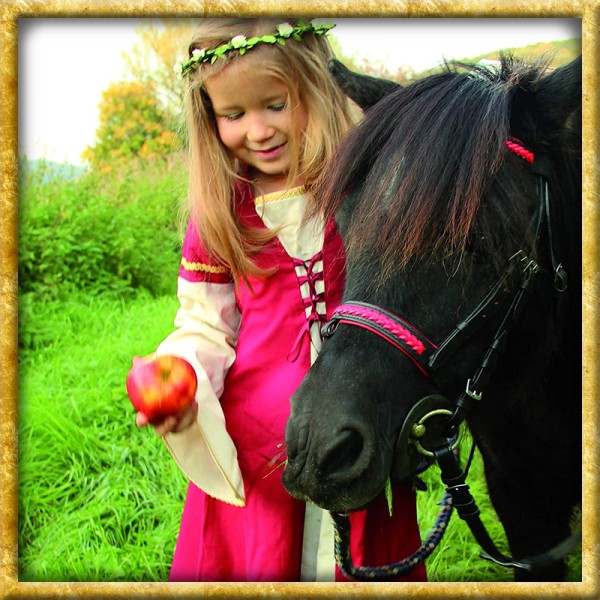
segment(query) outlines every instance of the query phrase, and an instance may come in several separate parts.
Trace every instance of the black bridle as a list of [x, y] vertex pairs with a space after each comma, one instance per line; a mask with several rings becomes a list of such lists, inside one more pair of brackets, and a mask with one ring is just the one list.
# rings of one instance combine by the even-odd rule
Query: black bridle
[[[526, 251], [518, 250], [508, 261], [501, 275], [478, 305], [439, 343], [435, 344], [407, 321], [379, 306], [361, 302], [347, 302], [340, 305], [322, 329], [324, 338], [331, 337], [341, 324], [363, 328], [378, 335], [406, 355], [424, 375], [435, 383], [440, 369], [471, 339], [488, 323], [497, 323], [495, 332], [475, 371], [467, 381], [464, 389], [453, 402], [440, 395], [427, 396], [418, 401], [408, 414], [399, 434], [395, 456], [401, 456], [408, 443], [412, 443], [425, 458], [425, 468], [435, 461], [439, 465], [446, 492], [442, 505], [446, 507], [448, 496], [460, 516], [467, 524], [484, 552], [481, 556], [503, 566], [529, 571], [550, 565], [566, 556], [581, 540], [581, 532], [575, 533], [552, 549], [538, 555], [517, 560], [500, 552], [492, 541], [479, 516], [479, 510], [466, 482], [468, 467], [461, 470], [455, 450], [459, 428], [475, 405], [480, 402], [491, 381], [497, 364], [503, 353], [510, 331], [519, 318], [533, 288], [535, 277], [539, 271], [538, 263]], [[539, 240], [545, 225], [545, 229], [554, 276], [554, 291], [560, 295], [567, 289], [566, 272], [555, 256], [549, 194], [547, 165], [541, 160], [533, 161], [533, 154], [511, 140], [506, 146], [532, 164], [538, 179], [538, 206], [533, 217], [535, 240]], [[344, 515], [332, 514], [336, 528], [336, 559], [341, 570], [351, 578], [367, 580], [384, 580], [404, 574], [421, 563], [413, 559], [384, 567], [354, 567], [347, 543], [349, 525]], [[424, 435], [431, 421], [441, 419], [446, 419], [440, 431], [435, 432], [435, 442], [430, 448], [424, 446]]]

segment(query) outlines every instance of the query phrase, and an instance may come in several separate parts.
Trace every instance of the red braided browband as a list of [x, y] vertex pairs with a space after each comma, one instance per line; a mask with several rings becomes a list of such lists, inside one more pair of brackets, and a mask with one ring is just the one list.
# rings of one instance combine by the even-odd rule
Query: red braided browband
[[333, 311], [333, 316], [336, 316], [343, 320], [343, 315], [352, 315], [361, 317], [378, 325], [399, 338], [410, 348], [418, 354], [422, 354], [426, 348], [422, 341], [397, 322], [383, 314], [377, 311], [364, 307], [353, 305], [342, 305]]
[[525, 160], [532, 165], [534, 161], [534, 154], [530, 151], [525, 148], [520, 141], [515, 138], [509, 138], [511, 139], [504, 141], [509, 150]]

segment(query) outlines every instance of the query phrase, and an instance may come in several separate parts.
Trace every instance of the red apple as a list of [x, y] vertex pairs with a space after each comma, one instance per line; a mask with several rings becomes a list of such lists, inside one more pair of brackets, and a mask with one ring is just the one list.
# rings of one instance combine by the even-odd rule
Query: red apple
[[173, 356], [160, 356], [151, 360], [137, 360], [129, 372], [126, 383], [127, 391], [131, 401], [136, 410], [146, 415], [150, 423], [157, 424], [169, 416], [176, 416], [193, 404], [197, 387], [197, 378], [193, 367], [184, 359]]

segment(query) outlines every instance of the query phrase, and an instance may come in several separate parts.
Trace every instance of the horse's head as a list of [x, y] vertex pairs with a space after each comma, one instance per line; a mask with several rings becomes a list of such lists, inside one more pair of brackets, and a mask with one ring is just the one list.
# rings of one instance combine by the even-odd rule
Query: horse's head
[[[288, 460], [283, 477], [288, 492], [337, 512], [362, 508], [382, 490], [388, 477], [406, 479], [429, 460], [419, 449], [435, 444], [455, 406], [451, 403], [482, 368], [495, 373], [494, 386], [503, 395], [517, 381], [522, 390], [540, 385], [539, 373], [548, 356], [558, 353], [564, 341], [556, 313], [566, 314], [575, 306], [553, 298], [558, 260], [569, 275], [569, 286], [576, 288], [580, 279], [579, 249], [580, 215], [581, 60], [549, 73], [540, 66], [525, 66], [506, 56], [496, 72], [482, 67], [450, 69], [391, 92], [368, 111], [362, 124], [351, 133], [325, 175], [317, 196], [326, 217], [334, 214], [346, 248], [347, 267], [344, 303], [329, 325], [320, 355], [292, 399], [292, 408], [286, 434]], [[517, 318], [510, 310], [519, 289], [525, 286], [530, 299], [519, 322], [491, 353], [488, 348], [506, 317]], [[426, 436], [418, 443], [413, 424], [425, 423]], [[523, 283], [538, 266], [535, 285]], [[550, 184], [550, 202], [544, 194], [544, 180]], [[551, 204], [549, 223], [546, 204]]]

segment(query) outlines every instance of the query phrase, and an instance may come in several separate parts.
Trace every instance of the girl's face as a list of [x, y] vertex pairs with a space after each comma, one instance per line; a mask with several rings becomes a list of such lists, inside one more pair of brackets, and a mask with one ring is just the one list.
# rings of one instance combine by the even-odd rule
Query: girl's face
[[[292, 133], [292, 122], [287, 87], [281, 80], [257, 68], [257, 63], [247, 56], [237, 61], [206, 81], [205, 87], [212, 104], [221, 141], [233, 156], [250, 167], [260, 194], [282, 190], [288, 185], [287, 178], [291, 163], [290, 141]], [[307, 126], [307, 110], [301, 105], [295, 110], [301, 132]]]

